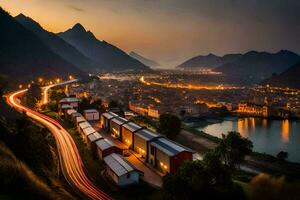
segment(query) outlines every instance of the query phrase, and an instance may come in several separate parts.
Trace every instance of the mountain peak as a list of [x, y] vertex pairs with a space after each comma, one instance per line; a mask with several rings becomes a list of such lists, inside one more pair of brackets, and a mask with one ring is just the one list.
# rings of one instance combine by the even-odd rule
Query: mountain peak
[[77, 23], [71, 28], [74, 30], [82, 32], [86, 32], [85, 28], [79, 23]]
[[29, 18], [26, 16], [22, 13], [20, 13], [20, 14], [15, 17], [18, 18]]

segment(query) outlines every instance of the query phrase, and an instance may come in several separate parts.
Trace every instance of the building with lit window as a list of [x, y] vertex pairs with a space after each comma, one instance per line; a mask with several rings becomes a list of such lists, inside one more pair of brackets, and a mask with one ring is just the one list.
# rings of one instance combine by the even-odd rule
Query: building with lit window
[[250, 116], [264, 117], [268, 117], [269, 115], [269, 107], [266, 105], [260, 105], [252, 103], [246, 102], [241, 102], [243, 103], [239, 103], [237, 113], [240, 114]]
[[138, 153], [142, 159], [143, 159], [147, 162], [149, 162], [148, 156], [149, 154], [150, 142], [160, 137], [162, 137], [160, 134], [153, 132], [147, 129], [141, 129], [143, 130], [139, 130], [134, 133], [133, 147], [134, 151]]
[[175, 173], [181, 164], [185, 161], [192, 161], [193, 155], [194, 152], [190, 149], [172, 141], [165, 138], [161, 137], [150, 142], [149, 150], [149, 163], [152, 165], [160, 171], [164, 173]]
[[127, 119], [120, 117], [115, 117], [117, 118], [113, 118], [110, 122], [110, 131], [111, 135], [115, 138], [121, 139], [122, 131], [122, 125], [123, 125], [129, 122]]
[[134, 138], [134, 133], [137, 131], [142, 129], [143, 128], [138, 125], [132, 122], [127, 122], [129, 123], [125, 123], [122, 127], [122, 133], [120, 138], [122, 142], [122, 143], [126, 144], [129, 148], [133, 148], [132, 146]]
[[111, 130], [110, 129], [110, 122], [113, 118], [118, 117], [118, 115], [112, 112], [107, 112], [109, 113], [104, 113], [101, 115], [100, 124], [101, 128], [107, 131]]

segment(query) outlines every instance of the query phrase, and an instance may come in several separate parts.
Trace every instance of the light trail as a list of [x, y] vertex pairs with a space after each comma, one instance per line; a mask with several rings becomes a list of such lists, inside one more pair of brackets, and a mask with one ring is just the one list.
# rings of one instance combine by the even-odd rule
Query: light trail
[[227, 86], [222, 85], [214, 86], [194, 85], [190, 84], [185, 84], [167, 83], [163, 83], [151, 81], [146, 81], [144, 76], [143, 76], [138, 80], [142, 83], [149, 86], [151, 85], [164, 87], [167, 88], [172, 88], [176, 89], [177, 88], [182, 89], [199, 90], [222, 90], [237, 89], [241, 89], [245, 87]]
[[70, 185], [81, 194], [91, 199], [100, 200], [111, 200], [112, 198], [104, 192], [95, 186], [89, 179], [85, 173], [85, 169], [78, 150], [74, 141], [71, 136], [58, 122], [51, 118], [47, 116], [21, 105], [17, 97], [25, 93], [28, 89], [24, 89], [13, 93], [7, 96], [7, 103], [14, 108], [20, 112], [25, 112], [27, 116], [38, 122], [42, 124], [49, 129], [55, 138], [58, 150], [62, 171], [65, 178]]
[[48, 93], [49, 89], [51, 89], [53, 87], [62, 85], [69, 84], [75, 82], [79, 81], [77, 80], [79, 79], [73, 79], [71, 80], [55, 84], [51, 84], [53, 85], [46, 86], [42, 88], [43, 92], [43, 96], [42, 100], [43, 99], [42, 103], [45, 104], [49, 103], [48, 102], [48, 95], [49, 97]]

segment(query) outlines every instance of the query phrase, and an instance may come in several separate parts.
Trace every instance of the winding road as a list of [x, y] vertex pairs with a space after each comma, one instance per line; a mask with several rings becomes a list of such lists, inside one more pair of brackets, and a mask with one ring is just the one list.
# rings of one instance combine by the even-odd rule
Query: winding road
[[[49, 117], [24, 106], [19, 101], [18, 97], [24, 94], [28, 89], [24, 89], [13, 93], [7, 96], [7, 103], [14, 108], [20, 112], [25, 112], [27, 116], [38, 122], [42, 124], [50, 130], [54, 137], [56, 141], [57, 146], [62, 170], [64, 176], [68, 183], [77, 191], [82, 195], [91, 199], [100, 200], [111, 200], [112, 198], [100, 189], [95, 186], [86, 175], [84, 166], [82, 161], [78, 150], [74, 141], [71, 136], [58, 122], [53, 119]], [[59, 85], [55, 84], [47, 87], [45, 94], [47, 95], [47, 90], [52, 87]], [[74, 81], [70, 81], [68, 82], [64, 82], [59, 84], [60, 85], [69, 83]]]

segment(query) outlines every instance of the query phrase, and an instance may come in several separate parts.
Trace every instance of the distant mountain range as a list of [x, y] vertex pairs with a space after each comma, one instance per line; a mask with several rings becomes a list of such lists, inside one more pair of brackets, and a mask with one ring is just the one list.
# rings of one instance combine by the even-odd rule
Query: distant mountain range
[[99, 65], [102, 69], [109, 70], [150, 70], [150, 68], [146, 66], [139, 61], [131, 57], [126, 53], [120, 49], [104, 41], [100, 41], [94, 36], [92, 32], [86, 30], [82, 25], [78, 23], [68, 30], [57, 35], [80, 51], [83, 54], [91, 60]]
[[259, 83], [264, 80], [269, 78], [275, 74], [279, 74], [290, 68], [293, 65], [300, 62], [300, 57], [296, 53], [286, 50], [281, 50], [276, 53], [260, 52], [254, 51], [250, 51], [244, 54], [227, 54], [221, 57], [213, 54], [209, 54], [205, 56], [199, 56], [192, 58], [177, 66], [177, 68], [187, 69], [191, 70], [192, 69], [200, 70], [198, 69], [211, 69], [214, 71], [221, 72], [226, 77], [225, 79], [232, 83], [248, 84]]
[[276, 73], [278, 74], [283, 72], [293, 65], [300, 61], [300, 56], [290, 51], [284, 50], [274, 53], [263, 52], [251, 51], [246, 53], [239, 57], [235, 60], [229, 63], [223, 65], [214, 69], [214, 71], [222, 72], [225, 75], [231, 78], [232, 80], [237, 79], [243, 79], [249, 83], [258, 83], [265, 79], [270, 77]]
[[64, 76], [66, 77], [71, 74], [76, 76], [80, 76], [84, 74], [81, 70], [75, 67], [71, 64], [55, 53], [34, 34], [19, 23], [11, 16], [0, 7], [0, 28], [1, 32], [0, 43], [0, 74], [3, 74], [11, 78], [15, 83], [32, 79], [38, 77], [60, 77]]
[[32, 19], [23, 15], [24, 14], [21, 14], [17, 16], [16, 15], [15, 19], [26, 28], [31, 31], [54, 52], [56, 53], [67, 61], [74, 65], [83, 71], [87, 72], [91, 72], [96, 71], [97, 67], [96, 63], [94, 63], [74, 47], [65, 41], [55, 34], [47, 31], [43, 29], [40, 25]]
[[222, 56], [224, 57], [213, 55], [215, 54], [209, 54], [205, 56], [203, 55], [197, 56], [190, 59], [189, 59], [176, 67], [178, 68], [187, 69], [197, 69], [195, 70], [202, 69], [212, 69], [220, 66], [224, 64], [229, 63], [235, 60], [241, 56], [243, 54], [229, 54]]
[[265, 85], [270, 84], [268, 85], [279, 87], [287, 87], [300, 89], [300, 62], [299, 62], [288, 69], [282, 73], [278, 75], [274, 75], [270, 78], [263, 81], [262, 84]]
[[130, 56], [137, 60], [138, 60], [145, 65], [151, 67], [157, 67], [161, 65], [159, 63], [155, 61], [140, 55], [137, 53], [132, 51], [132, 52], [129, 53]]

